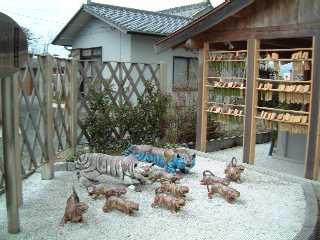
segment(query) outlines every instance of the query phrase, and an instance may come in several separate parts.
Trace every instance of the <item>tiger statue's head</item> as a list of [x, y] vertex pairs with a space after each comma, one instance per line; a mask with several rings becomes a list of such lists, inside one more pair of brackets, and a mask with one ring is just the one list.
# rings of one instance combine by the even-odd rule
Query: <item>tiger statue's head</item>
[[182, 159], [185, 164], [185, 168], [186, 172], [190, 171], [190, 169], [194, 167], [196, 163], [196, 154], [190, 154], [187, 150], [183, 149], [177, 149], [175, 150], [176, 156], [176, 158], [181, 159]]

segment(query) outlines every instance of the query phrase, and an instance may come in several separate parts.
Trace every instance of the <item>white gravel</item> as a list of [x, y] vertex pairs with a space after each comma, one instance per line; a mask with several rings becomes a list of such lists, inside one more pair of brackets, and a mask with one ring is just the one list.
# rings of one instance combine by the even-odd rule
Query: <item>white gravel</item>
[[[57, 172], [54, 181], [41, 181], [39, 172], [35, 174], [24, 182], [24, 205], [20, 211], [22, 231], [19, 235], [11, 235], [7, 234], [5, 195], [0, 196], [0, 239], [12, 240], [17, 239], [64, 239], [73, 240], [92, 239], [96, 240], [103, 239], [134, 239], [149, 240], [153, 239], [196, 240], [290, 240], [301, 230], [304, 219], [305, 209], [305, 202], [303, 190], [300, 184], [288, 182], [276, 177], [261, 174], [253, 170], [246, 170], [243, 176], [241, 184], [232, 183], [232, 187], [240, 191], [241, 195], [237, 203], [229, 204], [219, 195], [210, 200], [207, 197], [206, 188], [199, 185], [202, 170], [211, 169], [217, 176], [222, 176], [226, 163], [197, 156], [197, 164], [191, 175], [187, 175], [180, 183], [189, 186], [191, 191], [187, 198], [187, 204], [179, 213], [173, 214], [165, 209], [157, 208], [153, 209], [150, 205], [153, 199], [156, 184], [145, 187], [142, 193], [129, 191], [125, 198], [140, 203], [140, 210], [136, 215], [131, 217], [119, 212], [103, 213], [101, 209], [105, 200], [92, 200], [87, 194], [85, 190], [79, 186], [74, 173], [68, 172]], [[85, 216], [85, 224], [68, 224], [63, 227], [58, 225], [63, 215], [66, 201], [71, 191], [72, 182], [75, 182], [81, 201], [89, 203], [89, 209]], [[220, 158], [232, 158], [230, 152], [226, 155], [221, 152], [216, 155]]]

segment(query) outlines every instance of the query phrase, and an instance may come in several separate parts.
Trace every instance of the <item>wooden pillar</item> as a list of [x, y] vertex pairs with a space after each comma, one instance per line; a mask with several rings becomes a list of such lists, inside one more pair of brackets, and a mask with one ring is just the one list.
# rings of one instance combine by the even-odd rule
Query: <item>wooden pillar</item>
[[208, 64], [207, 60], [209, 49], [209, 43], [205, 42], [203, 47], [204, 48], [199, 51], [199, 67], [198, 94], [198, 109], [197, 116], [196, 145], [196, 149], [203, 152], [206, 152], [207, 140], [207, 111], [206, 113], [208, 102], [208, 90], [206, 86], [208, 82]]
[[15, 128], [14, 130], [15, 116], [14, 112], [12, 109], [14, 102], [13, 88], [16, 84], [14, 82], [17, 78], [9, 77], [4, 77], [1, 82], [2, 86], [2, 90], [1, 94], [3, 107], [2, 109], [3, 129], [3, 141], [4, 163], [5, 180], [6, 198], [7, 213], [8, 223], [8, 233], [16, 233], [20, 232], [19, 207], [18, 209], [19, 201], [18, 197], [19, 195], [18, 190], [17, 173], [17, 162], [15, 158], [17, 150], [15, 143]]
[[54, 161], [53, 136], [53, 111], [52, 104], [53, 92], [52, 87], [53, 69], [53, 59], [50, 55], [43, 57], [39, 57], [40, 66], [43, 70], [43, 74], [42, 78], [43, 84], [43, 89], [44, 95], [43, 100], [45, 113], [44, 120], [44, 125], [45, 147], [46, 155], [47, 159], [44, 160], [46, 161], [43, 165], [41, 169], [41, 176], [42, 180], [50, 180], [54, 178]]
[[244, 130], [244, 137], [243, 144], [244, 142], [243, 151], [243, 162], [251, 164], [255, 164], [255, 156], [256, 134], [256, 120], [257, 94], [257, 83], [256, 79], [259, 73], [258, 64], [257, 60], [258, 50], [260, 46], [260, 41], [256, 39], [249, 39], [247, 43], [247, 71], [246, 92], [245, 107]]
[[76, 154], [77, 140], [77, 114], [78, 100], [79, 84], [77, 76], [78, 72], [78, 66], [79, 62], [75, 60], [72, 60], [70, 65], [68, 66], [72, 69], [70, 69], [70, 100], [69, 104], [70, 108], [69, 107], [70, 113], [70, 141], [71, 145], [72, 153], [74, 156]]
[[307, 144], [304, 170], [305, 178], [312, 179], [318, 179], [319, 163], [319, 154], [318, 150], [320, 146], [319, 131], [320, 131], [319, 120], [320, 95], [320, 67], [319, 69], [320, 63], [320, 33], [318, 32], [313, 38], [312, 74], [311, 79], [312, 77], [311, 101], [310, 106], [309, 125], [307, 139]]

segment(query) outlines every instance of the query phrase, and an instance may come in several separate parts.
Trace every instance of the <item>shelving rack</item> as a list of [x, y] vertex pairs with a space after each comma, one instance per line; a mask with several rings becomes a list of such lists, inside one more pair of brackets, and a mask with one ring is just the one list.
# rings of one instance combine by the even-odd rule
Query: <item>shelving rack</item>
[[[255, 80], [261, 84], [261, 82], [272, 84], [272, 88], [268, 89], [256, 87], [256, 94], [266, 92], [271, 92], [272, 95], [271, 100], [273, 101], [279, 99], [280, 93], [283, 96], [290, 95], [290, 98], [297, 98], [297, 96], [303, 96], [303, 100], [307, 99], [307, 101], [299, 104], [302, 106], [310, 103], [311, 97], [312, 81], [307, 79], [298, 80], [296, 79], [285, 80], [276, 78], [277, 79], [268, 79], [260, 77], [258, 72]], [[256, 119], [263, 120], [266, 127], [271, 126], [271, 129], [275, 127], [281, 131], [288, 131], [293, 133], [307, 133], [309, 126], [309, 118], [307, 123], [280, 120], [275, 117], [281, 114], [290, 114], [290, 116], [306, 116], [310, 117], [310, 111], [298, 111], [294, 109], [284, 109], [279, 106], [273, 107], [267, 107], [259, 106], [257, 102], [256, 113]], [[286, 49], [259, 49], [257, 52], [257, 64], [260, 68], [260, 63], [271, 62], [283, 62], [295, 64], [299, 63], [304, 64], [305, 62], [309, 62], [309, 71], [311, 71], [313, 59], [308, 57], [307, 59], [279, 58], [280, 59], [265, 58], [261, 58], [261, 54], [268, 54], [268, 56], [272, 55], [276, 56], [280, 56], [284, 53], [289, 54], [296, 54], [300, 53], [300, 56], [312, 56], [313, 48], [288, 48]], [[310, 85], [309, 90], [304, 92], [298, 91], [289, 91], [285, 89], [278, 89], [277, 87], [278, 85], [287, 86]], [[273, 119], [261, 117], [260, 112], [266, 112], [270, 114], [274, 114]], [[297, 131], [295, 132], [295, 126], [300, 125], [300, 127], [296, 129]], [[300, 66], [301, 70], [305, 71], [305, 69]], [[285, 129], [281, 124], [285, 124]], [[303, 71], [300, 75], [304, 75]], [[290, 102], [286, 105], [290, 106]], [[291, 78], [295, 77], [292, 74]], [[271, 123], [276, 123], [278, 124], [269, 124]]]
[[[232, 65], [238, 63], [244, 63], [245, 66], [247, 61], [246, 54], [247, 56], [247, 51], [242, 49], [241, 50], [227, 51], [211, 51], [206, 55], [204, 60], [210, 69], [210, 64], [215, 64], [217, 69], [218, 68], [222, 67], [220, 72], [216, 69], [214, 69], [214, 76], [209, 76], [209, 73], [206, 77], [206, 82], [203, 86], [208, 94], [216, 89], [215, 94], [219, 94], [219, 91], [223, 92], [228, 90], [228, 97], [236, 97], [243, 100], [244, 103], [245, 91], [246, 71], [244, 66], [243, 72], [239, 67]], [[234, 104], [229, 102], [207, 101], [206, 104], [205, 111], [206, 113], [215, 114], [215, 120], [222, 123], [231, 122], [237, 122], [242, 123], [244, 115], [244, 104]], [[230, 67], [239, 71], [240, 75], [230, 76], [225, 76], [223, 73], [224, 67]], [[229, 84], [228, 83], [235, 86], [225, 86]], [[215, 111], [219, 108], [219, 112]], [[219, 67], [219, 64], [224, 65]], [[235, 59], [240, 58], [242, 59]]]

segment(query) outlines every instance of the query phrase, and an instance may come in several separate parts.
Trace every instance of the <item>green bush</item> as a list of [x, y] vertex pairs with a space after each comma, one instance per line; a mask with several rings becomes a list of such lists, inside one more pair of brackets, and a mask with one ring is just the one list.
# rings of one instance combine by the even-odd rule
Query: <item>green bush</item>
[[106, 153], [117, 154], [121, 152], [131, 144], [149, 144], [158, 145], [162, 136], [161, 126], [165, 120], [167, 108], [170, 101], [169, 97], [161, 93], [159, 89], [152, 83], [146, 81], [145, 86], [145, 94], [138, 98], [137, 104], [133, 106], [129, 106], [124, 104], [117, 107], [114, 105], [110, 96], [114, 95], [111, 85], [107, 86], [102, 90], [97, 90], [94, 88], [89, 89], [86, 98], [89, 109], [88, 115], [85, 122], [85, 127], [89, 137], [89, 146], [91, 151]]

